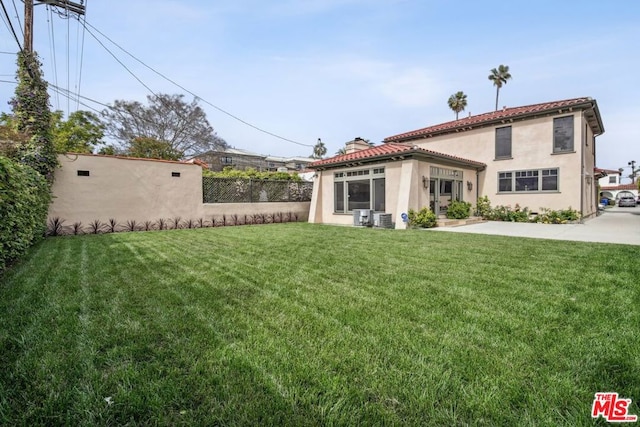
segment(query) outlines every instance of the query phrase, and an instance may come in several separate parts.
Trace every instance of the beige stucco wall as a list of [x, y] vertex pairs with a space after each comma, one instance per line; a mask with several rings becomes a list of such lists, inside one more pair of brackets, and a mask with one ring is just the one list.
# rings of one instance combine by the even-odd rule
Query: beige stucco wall
[[[112, 218], [123, 224], [130, 220], [134, 220], [139, 223], [179, 217], [185, 220], [203, 218], [210, 221], [213, 216], [295, 213], [299, 220], [307, 220], [310, 202], [290, 203], [202, 204], [202, 168], [194, 164], [141, 159], [132, 159], [107, 156], [67, 154], [59, 156], [61, 167], [56, 170], [53, 191], [54, 198], [49, 210], [49, 218], [57, 217], [65, 220], [65, 226], [79, 221], [86, 226], [94, 220], [105, 222]], [[77, 170], [89, 171], [90, 176], [78, 176]], [[173, 172], [181, 173], [179, 177], [172, 177]]]
[[[201, 167], [193, 164], [152, 160], [130, 159], [107, 156], [66, 154], [58, 156], [61, 167], [55, 171], [53, 190], [54, 198], [49, 211], [49, 218], [58, 217], [64, 219], [66, 223], [81, 222], [85, 225], [94, 220], [106, 221], [112, 218], [122, 223], [129, 220], [142, 221], [179, 217], [186, 218], [197, 218], [201, 217], [202, 194]], [[89, 171], [90, 176], [78, 176], [77, 170]], [[181, 173], [179, 177], [172, 177], [173, 172]]]
[[[430, 169], [432, 165], [446, 168], [463, 170], [463, 200], [476, 205], [476, 170], [448, 164], [439, 164], [411, 158], [399, 161], [387, 161], [360, 167], [346, 168], [348, 167], [318, 171], [314, 184], [314, 191], [310, 208], [309, 222], [342, 225], [353, 225], [353, 213], [334, 213], [334, 173], [363, 169], [370, 169], [385, 166], [385, 213], [391, 213], [396, 228], [401, 229], [406, 227], [401, 218], [403, 213], [407, 213], [409, 209], [419, 210], [423, 207], [429, 207], [429, 189], [424, 187], [422, 178], [430, 179]], [[473, 185], [472, 191], [467, 189], [466, 181], [471, 181]]]
[[[480, 182], [480, 194], [488, 196], [493, 206], [500, 205], [519, 205], [537, 212], [540, 208], [563, 209], [570, 207], [581, 210], [581, 184], [583, 180], [581, 156], [588, 154], [583, 152], [583, 136], [585, 123], [580, 112], [574, 112], [574, 144], [575, 152], [563, 154], [553, 154], [553, 117], [548, 117], [521, 121], [507, 122], [502, 125], [489, 127], [413, 141], [413, 143], [423, 148], [485, 163], [488, 167], [483, 173]], [[559, 191], [554, 193], [544, 192], [513, 193], [509, 194], [498, 193], [498, 172], [551, 168], [559, 168]], [[512, 159], [495, 160], [495, 129], [502, 126], [512, 126]], [[591, 151], [591, 159], [585, 161], [585, 169], [589, 167], [593, 170], [593, 155]]]
[[202, 204], [202, 217], [208, 221], [214, 218], [219, 219], [223, 215], [227, 216], [232, 215], [246, 216], [261, 214], [269, 215], [278, 214], [295, 214], [298, 221], [307, 221], [309, 217], [310, 202], [263, 202], [259, 203], [228, 203]]

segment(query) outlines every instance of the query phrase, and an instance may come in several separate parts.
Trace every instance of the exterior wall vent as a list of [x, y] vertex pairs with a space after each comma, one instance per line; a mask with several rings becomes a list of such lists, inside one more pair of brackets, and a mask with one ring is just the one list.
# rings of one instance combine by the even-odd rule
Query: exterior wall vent
[[86, 170], [77, 170], [77, 176], [90, 176], [90, 171]]

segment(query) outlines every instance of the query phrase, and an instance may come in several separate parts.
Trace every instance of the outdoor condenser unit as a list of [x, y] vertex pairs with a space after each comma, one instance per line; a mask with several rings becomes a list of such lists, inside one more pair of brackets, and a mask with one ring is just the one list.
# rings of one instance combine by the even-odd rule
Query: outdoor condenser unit
[[373, 210], [367, 209], [353, 209], [353, 222], [355, 226], [373, 226]]
[[388, 213], [374, 213], [373, 216], [373, 223], [374, 227], [383, 228], [392, 228], [392, 214]]

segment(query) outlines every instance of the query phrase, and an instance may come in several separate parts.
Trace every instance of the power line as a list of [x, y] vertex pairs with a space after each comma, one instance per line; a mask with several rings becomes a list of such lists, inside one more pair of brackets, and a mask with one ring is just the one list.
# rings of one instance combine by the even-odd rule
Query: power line
[[[83, 25], [82, 39], [81, 48], [80, 61], [78, 75], [78, 83], [77, 90], [78, 94], [80, 93], [82, 80], [83, 59], [84, 53], [84, 45], [86, 30], [85, 26]], [[86, 22], [86, 12], [82, 15], [85, 22]], [[85, 7], [85, 12], [88, 5], [88, 0], [86, 0]], [[80, 24], [78, 27], [78, 32], [80, 28]]]
[[[70, 27], [69, 10], [67, 5], [65, 7], [67, 14], [67, 38], [66, 43], [67, 41], [66, 47], [67, 47], [66, 51], [67, 57], [67, 88], [70, 89], [70, 32]], [[70, 112], [70, 100], [71, 99], [67, 98], [67, 116]]]
[[[198, 99], [202, 100], [206, 104], [212, 107], [230, 117], [252, 128], [261, 132], [285, 141], [298, 145], [308, 147], [313, 147], [313, 145], [301, 143], [281, 136], [263, 129], [244, 120], [221, 108], [215, 105], [179, 84], [163, 74], [157, 71], [133, 55], [99, 30], [85, 20], [84, 23], [89, 26], [129, 56], [159, 76]], [[88, 29], [86, 30], [97, 40], [96, 36]], [[149, 89], [150, 92], [154, 92]]]
[[148, 86], [139, 78], [118, 58], [101, 42], [89, 29], [85, 27], [86, 30], [112, 57], [143, 86], [152, 94], [157, 96], [155, 92]]
[[18, 19], [18, 25], [20, 29], [22, 35], [24, 35], [24, 31], [22, 27], [21, 21], [19, 17], [19, 15], [15, 2], [15, 0], [12, 0], [12, 1], [16, 15], [15, 17]]
[[8, 13], [3, 1], [4, 0], [0, 0], [0, 4], [2, 7], [5, 16], [7, 21], [8, 26], [10, 30], [13, 35], [16, 42], [17, 43], [20, 50], [21, 51], [23, 50], [18, 37], [16, 33]]
[[[49, 13], [47, 20], [49, 24], [50, 44], [50, 48], [52, 56], [53, 62], [53, 75], [56, 86], [58, 84], [57, 65], [55, 45], [55, 38], [53, 20], [53, 12], [50, 7], [46, 4], [46, 9]], [[57, 92], [56, 94], [56, 103], [57, 109], [60, 109], [60, 99]]]

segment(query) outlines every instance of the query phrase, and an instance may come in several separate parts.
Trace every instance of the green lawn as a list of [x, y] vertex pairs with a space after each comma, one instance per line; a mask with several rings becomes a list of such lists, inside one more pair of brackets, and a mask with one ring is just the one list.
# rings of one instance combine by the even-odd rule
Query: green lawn
[[595, 391], [613, 391], [633, 400], [630, 413], [639, 414], [640, 391], [640, 247], [431, 232], [362, 229], [301, 224], [268, 225], [50, 238], [33, 248], [27, 257], [0, 279], [0, 425], [438, 425], [594, 425], [590, 412]]

